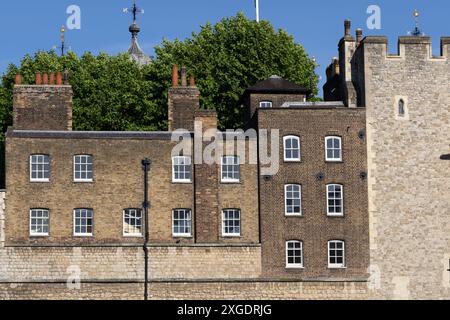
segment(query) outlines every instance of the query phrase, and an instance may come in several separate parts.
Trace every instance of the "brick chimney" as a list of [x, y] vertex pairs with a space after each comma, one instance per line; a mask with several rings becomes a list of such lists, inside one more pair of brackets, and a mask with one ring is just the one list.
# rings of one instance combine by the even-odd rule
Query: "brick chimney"
[[179, 83], [178, 65], [173, 65], [172, 70], [172, 86], [169, 90], [168, 95], [168, 111], [169, 131], [173, 131], [179, 129], [185, 129], [189, 131], [194, 131], [194, 123], [196, 111], [200, 110], [200, 90], [195, 86], [195, 82], [190, 81], [190, 85], [187, 84], [187, 72], [185, 66], [181, 70], [181, 87]]
[[17, 130], [39, 130], [62, 131], [72, 130], [72, 102], [73, 94], [71, 85], [62, 85], [62, 75], [60, 72], [55, 75], [50, 74], [50, 80], [47, 72], [42, 75], [39, 71], [36, 75], [35, 85], [22, 84], [22, 77], [17, 75], [13, 93], [13, 128]]

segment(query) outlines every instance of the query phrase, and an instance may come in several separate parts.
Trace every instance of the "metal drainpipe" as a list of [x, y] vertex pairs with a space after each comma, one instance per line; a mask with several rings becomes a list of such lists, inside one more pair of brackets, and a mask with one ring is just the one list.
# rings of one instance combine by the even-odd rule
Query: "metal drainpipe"
[[150, 205], [148, 197], [148, 174], [150, 170], [151, 162], [148, 158], [142, 160], [142, 164], [144, 172], [144, 200], [143, 204], [144, 212], [145, 239], [143, 248], [144, 252], [145, 269], [144, 272], [145, 276], [144, 283], [144, 300], [148, 300], [148, 275], [149, 253], [148, 249], [149, 237], [149, 209]]

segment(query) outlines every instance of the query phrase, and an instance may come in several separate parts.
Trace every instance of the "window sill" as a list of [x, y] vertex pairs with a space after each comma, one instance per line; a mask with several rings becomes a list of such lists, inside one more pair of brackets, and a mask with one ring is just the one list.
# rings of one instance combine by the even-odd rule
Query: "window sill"
[[326, 158], [325, 162], [328, 163], [332, 163], [341, 164], [345, 162], [342, 160], [327, 160]]
[[49, 179], [46, 179], [42, 180], [30, 180], [30, 183], [49, 183], [50, 181]]
[[93, 234], [74, 234], [74, 237], [85, 238], [87, 238], [92, 237], [93, 239]]
[[186, 181], [178, 180], [180, 181], [172, 180], [172, 184], [192, 184], [192, 181], [190, 180], [188, 181], [187, 179]]
[[347, 267], [345, 266], [328, 266], [328, 269], [334, 270], [347, 269]]
[[92, 183], [95, 181], [93, 180], [73, 180], [74, 183]]
[[235, 234], [237, 235], [228, 235], [222, 234], [222, 238], [228, 239], [233, 238], [241, 238], [243, 237], [239, 234], [240, 235]]
[[300, 218], [304, 217], [303, 213], [299, 214], [289, 214], [285, 213], [285, 217], [289, 218], [293, 217], [296, 218]]
[[221, 180], [221, 184], [241, 184], [241, 181], [233, 181]]
[[187, 235], [189, 234], [182, 235], [184, 234], [174, 234], [173, 233], [172, 238], [176, 239], [179, 238], [187, 239], [188, 238], [193, 238], [193, 236], [191, 234]]
[[306, 268], [303, 266], [286, 266], [285, 269], [290, 270], [302, 270]]

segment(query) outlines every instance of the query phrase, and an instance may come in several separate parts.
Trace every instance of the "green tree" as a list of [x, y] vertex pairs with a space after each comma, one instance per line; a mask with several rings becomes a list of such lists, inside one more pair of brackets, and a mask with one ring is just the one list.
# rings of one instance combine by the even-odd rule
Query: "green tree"
[[166, 40], [156, 48], [157, 58], [149, 69], [148, 78], [152, 83], [154, 95], [158, 100], [156, 105], [166, 106], [168, 88], [171, 80], [170, 72], [172, 63], [184, 64], [190, 73], [195, 75], [202, 97], [201, 104], [203, 108], [217, 110], [219, 117], [219, 124], [221, 128], [234, 128], [241, 127], [243, 123], [243, 111], [240, 100], [246, 88], [273, 75], [278, 75], [312, 90], [317, 95], [318, 76], [314, 73], [315, 64], [308, 56], [303, 47], [295, 42], [292, 36], [282, 30], [275, 31], [272, 25], [267, 21], [256, 22], [246, 18], [242, 13], [234, 17], [223, 19], [215, 25], [207, 24], [197, 33], [193, 33], [191, 37], [183, 41], [176, 40], [171, 42]]

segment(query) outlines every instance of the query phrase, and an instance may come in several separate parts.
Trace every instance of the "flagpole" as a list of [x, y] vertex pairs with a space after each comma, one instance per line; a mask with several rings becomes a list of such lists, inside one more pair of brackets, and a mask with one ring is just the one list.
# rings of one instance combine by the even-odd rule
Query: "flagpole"
[[255, 0], [256, 16], [256, 20], [259, 24], [260, 19], [259, 12], [259, 0]]

